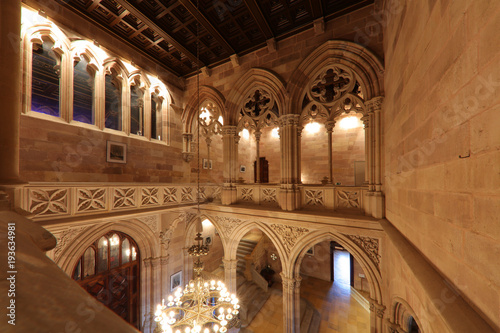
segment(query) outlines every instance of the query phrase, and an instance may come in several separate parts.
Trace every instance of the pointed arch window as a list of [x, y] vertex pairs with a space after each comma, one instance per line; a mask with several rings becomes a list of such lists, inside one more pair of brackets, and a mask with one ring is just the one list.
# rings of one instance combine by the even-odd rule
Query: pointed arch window
[[111, 129], [122, 131], [122, 117], [121, 88], [121, 84], [117, 77], [117, 73], [113, 68], [110, 74], [105, 74], [105, 127]]
[[111, 231], [97, 240], [86, 249], [84, 253], [80, 258], [73, 271], [73, 279], [77, 281], [85, 290], [128, 322], [139, 328], [139, 289], [140, 275], [139, 254], [137, 245], [131, 237], [123, 233], [115, 231]]
[[162, 123], [162, 100], [159, 96], [158, 92], [151, 93], [151, 138], [162, 140], [163, 136]]
[[73, 120], [89, 124], [94, 124], [95, 122], [94, 88], [95, 74], [94, 70], [89, 65], [89, 61], [84, 57], [74, 63], [73, 90]]
[[32, 71], [31, 102], [31, 110], [37, 112], [59, 117], [60, 113], [60, 56], [53, 51], [54, 43], [48, 39], [44, 39], [42, 44], [33, 44], [32, 51]]
[[143, 92], [140, 88], [138, 83], [134, 83], [136, 84], [131, 85], [130, 90], [131, 95], [130, 114], [131, 118], [130, 129], [131, 133], [143, 136], [144, 134], [144, 103]]

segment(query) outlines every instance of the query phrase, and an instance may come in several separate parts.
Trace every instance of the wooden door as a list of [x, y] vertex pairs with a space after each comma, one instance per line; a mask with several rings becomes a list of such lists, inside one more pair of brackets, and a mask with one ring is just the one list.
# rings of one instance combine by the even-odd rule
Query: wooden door
[[[269, 162], [264, 158], [266, 157], [260, 157], [259, 161], [260, 171], [260, 183], [269, 183]], [[254, 161], [254, 182], [257, 182], [257, 172], [256, 161]]]

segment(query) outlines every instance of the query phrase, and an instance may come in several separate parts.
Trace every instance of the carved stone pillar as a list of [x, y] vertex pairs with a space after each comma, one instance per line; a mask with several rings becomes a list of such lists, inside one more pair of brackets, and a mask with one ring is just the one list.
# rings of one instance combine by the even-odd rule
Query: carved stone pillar
[[296, 330], [295, 323], [295, 279], [288, 277], [282, 272], [280, 274], [282, 278], [283, 294], [283, 309], [284, 331], [285, 333], [289, 333], [300, 332], [300, 319], [299, 322], [299, 331]]
[[280, 126], [280, 140], [281, 162], [281, 180], [279, 202], [282, 209], [290, 211], [300, 208], [301, 201], [300, 194], [300, 190], [297, 185], [301, 183], [300, 166], [300, 133], [302, 129], [299, 125], [299, 115], [291, 114], [281, 116], [279, 120]]
[[378, 303], [376, 300], [370, 299], [370, 315], [371, 331], [369, 332], [382, 333], [383, 331], [383, 322], [384, 314], [386, 307], [383, 305]]
[[160, 257], [160, 262], [161, 282], [161, 297], [164, 298], [169, 292], [169, 283], [170, 281], [168, 269], [169, 257], [168, 253], [166, 256], [164, 256]]
[[225, 276], [225, 282], [226, 286], [230, 293], [236, 293], [237, 285], [237, 266], [238, 260], [236, 259], [223, 259], [224, 268]]
[[382, 147], [381, 132], [381, 112], [383, 100], [383, 97], [379, 96], [372, 99], [366, 103], [369, 111], [370, 131], [370, 156], [371, 168], [369, 185], [371, 196], [370, 212], [373, 217], [378, 218], [383, 218], [384, 214], [384, 196], [382, 192], [382, 184], [381, 180], [382, 174], [382, 164], [381, 151]]
[[300, 290], [301, 282], [302, 278], [299, 276], [295, 278], [294, 293], [294, 322], [295, 332], [300, 332], [300, 325], [301, 321], [300, 314], [301, 311], [300, 306], [300, 301], [301, 299], [300, 294]]
[[333, 129], [335, 125], [335, 121], [327, 121], [325, 124], [328, 136], [328, 154], [329, 174], [329, 178], [328, 183], [331, 184], [333, 183], [333, 144], [332, 139], [333, 133]]
[[18, 0], [6, 0], [2, 2], [0, 13], [0, 31], [2, 31], [2, 37], [0, 40], [0, 57], [2, 64], [0, 67], [0, 76], [2, 80], [0, 84], [0, 99], [2, 102], [2, 120], [0, 123], [0, 162], [0, 186], [3, 185], [19, 183], [19, 134], [21, 107], [21, 77], [22, 77], [20, 32], [21, 24], [21, 2]]
[[227, 125], [222, 127], [223, 145], [223, 162], [224, 166], [223, 173], [223, 182], [224, 182], [221, 193], [221, 200], [223, 205], [229, 205], [236, 202], [237, 198], [236, 188], [235, 184], [237, 180], [238, 147], [239, 138], [236, 126], [231, 126]]
[[189, 162], [193, 159], [194, 155], [191, 148], [192, 146], [192, 142], [193, 134], [189, 133], [183, 133], [183, 150], [182, 154], [184, 161]]
[[260, 175], [260, 142], [261, 134], [262, 134], [260, 130], [256, 130], [255, 132], [256, 148], [256, 162], [255, 173], [256, 171], [255, 183], [259, 183], [261, 182]]

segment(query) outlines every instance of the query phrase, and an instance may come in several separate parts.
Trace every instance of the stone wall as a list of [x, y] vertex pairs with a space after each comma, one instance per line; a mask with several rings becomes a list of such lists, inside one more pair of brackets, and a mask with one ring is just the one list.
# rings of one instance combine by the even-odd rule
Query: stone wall
[[[385, 11], [389, 14], [384, 36], [386, 97], [383, 110], [386, 208], [387, 219], [438, 269], [449, 283], [496, 329], [500, 329], [500, 220], [500, 131], [500, 51], [499, 46], [500, 12], [497, 1], [440, 1], [423, 2], [407, 1], [406, 7], [387, 0]], [[402, 269], [400, 259], [392, 258], [388, 276], [399, 276], [406, 286], [390, 287], [394, 292], [402, 292], [418, 317], [424, 320], [434, 315], [426, 312], [430, 301], [423, 294], [422, 288], [411, 286], [411, 276]], [[424, 332], [443, 332], [435, 323], [430, 323]], [[391, 284], [403, 283], [391, 280]]]

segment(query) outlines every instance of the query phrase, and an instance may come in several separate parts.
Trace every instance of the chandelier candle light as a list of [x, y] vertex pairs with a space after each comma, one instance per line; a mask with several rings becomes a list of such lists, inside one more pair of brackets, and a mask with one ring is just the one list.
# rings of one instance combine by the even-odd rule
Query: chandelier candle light
[[197, 233], [196, 240], [199, 244], [191, 246], [188, 250], [189, 255], [198, 258], [194, 265], [195, 278], [188, 283], [183, 289], [180, 287], [175, 291], [174, 296], [169, 296], [166, 303], [162, 299], [162, 304], [157, 306], [155, 314], [155, 319], [157, 326], [154, 333], [206, 333], [227, 332], [228, 328], [234, 326], [237, 320], [240, 306], [235, 294], [230, 294], [222, 281], [206, 281], [202, 278], [203, 264], [200, 259], [201, 256], [208, 254], [208, 247], [202, 244], [202, 240], [201, 233]]
[[198, 23], [197, 26], [197, 67], [198, 71], [197, 80], [198, 107], [197, 136], [197, 157], [198, 161], [197, 176], [197, 207], [198, 211], [197, 222], [197, 233], [195, 238], [196, 244], [191, 246], [188, 250], [189, 256], [197, 258], [194, 264], [194, 278], [184, 288], [178, 287], [173, 294], [168, 297], [166, 302], [162, 299], [162, 304], [157, 306], [155, 317], [156, 327], [153, 333], [223, 333], [237, 324], [240, 305], [236, 295], [229, 293], [223, 282], [213, 280], [207, 281], [202, 278], [203, 264], [199, 258], [208, 254], [209, 250], [208, 246], [203, 244], [201, 215], [200, 210], [200, 142], [199, 138], [200, 134], [199, 58]]

